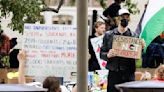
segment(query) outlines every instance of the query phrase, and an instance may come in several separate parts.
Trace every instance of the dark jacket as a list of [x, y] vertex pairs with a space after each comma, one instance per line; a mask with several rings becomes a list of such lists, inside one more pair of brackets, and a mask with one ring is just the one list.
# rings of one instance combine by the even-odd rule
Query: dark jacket
[[91, 43], [91, 38], [97, 37], [94, 35], [93, 36], [89, 36], [88, 42], [90, 43], [88, 43], [89, 47], [88, 45], [89, 53], [91, 56], [89, 60], [89, 71], [101, 70], [99, 69], [101, 69], [95, 54], [93, 47]]
[[160, 36], [157, 36], [150, 44], [147, 48], [146, 53], [149, 57], [156, 57], [156, 56], [160, 58], [164, 58], [164, 45], [161, 44], [164, 44], [164, 39], [160, 38]]
[[[113, 36], [116, 35], [121, 35], [120, 33], [119, 33], [117, 28], [114, 29], [105, 33], [105, 35], [103, 39], [103, 44], [101, 48], [100, 54], [100, 58], [106, 60], [104, 61], [108, 61], [107, 62], [106, 68], [109, 70], [114, 71], [124, 70], [128, 70], [132, 72], [136, 71], [135, 70], [135, 59], [121, 57], [117, 57], [116, 55], [116, 57], [112, 57], [108, 59], [107, 56], [108, 51], [111, 49], [112, 49]], [[134, 33], [129, 30], [131, 29], [129, 29], [124, 33], [122, 34], [124, 36], [128, 36], [135, 37], [138, 36]]]

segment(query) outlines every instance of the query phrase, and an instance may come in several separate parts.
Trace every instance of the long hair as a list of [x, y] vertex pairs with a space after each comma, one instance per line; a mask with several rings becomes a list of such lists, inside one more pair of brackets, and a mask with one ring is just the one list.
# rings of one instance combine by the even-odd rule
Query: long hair
[[164, 65], [160, 65], [155, 71], [155, 73], [156, 77], [160, 80], [164, 80]]
[[60, 84], [58, 78], [49, 76], [49, 77], [46, 78], [43, 83], [43, 88], [47, 88], [49, 90], [46, 92], [61, 92], [60, 88]]
[[0, 54], [3, 55], [8, 55], [10, 50], [10, 40], [8, 36], [4, 34], [1, 34], [0, 37], [1, 42], [0, 45]]

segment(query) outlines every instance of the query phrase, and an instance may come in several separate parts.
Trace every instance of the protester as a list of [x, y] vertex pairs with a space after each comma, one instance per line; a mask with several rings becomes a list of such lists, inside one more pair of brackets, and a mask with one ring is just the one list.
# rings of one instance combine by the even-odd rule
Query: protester
[[53, 77], [48, 77], [44, 80], [43, 84], [43, 88], [47, 88], [48, 90], [48, 92], [61, 92], [60, 83], [58, 79], [59, 78]]
[[93, 47], [91, 43], [91, 39], [99, 36], [103, 35], [105, 31], [105, 24], [106, 23], [102, 22], [99, 21], [95, 23], [95, 27], [94, 27], [96, 32], [95, 33], [94, 35], [90, 36], [89, 35], [88, 41], [89, 43], [88, 44], [89, 46], [88, 47], [90, 56], [89, 61], [89, 71], [91, 71], [100, 70], [100, 66], [96, 57]]
[[149, 68], [156, 68], [161, 64], [163, 64], [164, 54], [164, 46], [161, 44], [164, 44], [164, 37], [160, 36], [162, 35], [162, 33], [154, 39], [147, 48], [146, 52], [146, 56], [148, 56], [144, 58], [146, 58], [146, 61], [145, 61]]
[[[24, 51], [20, 51], [17, 57], [19, 62], [19, 67], [18, 71], [19, 73], [18, 82], [21, 84], [25, 84], [26, 83], [25, 78], [25, 66], [26, 56]], [[49, 90], [46, 92], [61, 92], [60, 84], [58, 79], [55, 77], [48, 77], [44, 80], [43, 84], [43, 88], [47, 88]]]
[[[10, 53], [11, 51], [12, 53], [12, 49], [17, 45], [17, 38], [11, 38], [10, 40], [9, 36], [8, 36], [4, 33], [2, 32], [4, 31], [0, 31], [0, 67], [3, 68], [1, 67], [6, 67], [6, 66], [3, 61], [2, 59], [4, 56], [8, 56]], [[13, 57], [11, 58], [14, 58], [13, 62], [14, 61], [15, 61], [16, 56], [15, 58]]]
[[160, 65], [155, 71], [155, 77], [153, 79], [155, 80], [164, 81], [164, 65]]
[[118, 16], [118, 12], [120, 8], [121, 10], [121, 5], [120, 4], [126, 0], [114, 0], [114, 3], [113, 3], [107, 8], [103, 11], [103, 14], [106, 18], [107, 16], [106, 25], [106, 30], [112, 29], [111, 30], [117, 27], [117, 24], [115, 20], [117, 19], [114, 19]]
[[[109, 71], [108, 75], [108, 79], [107, 92], [120, 92], [115, 88], [115, 84], [118, 84], [126, 82], [133, 81], [135, 80], [135, 68], [136, 70], [135, 63], [135, 59], [129, 58], [120, 57], [116, 56], [115, 50], [113, 49], [112, 48], [113, 36], [116, 35], [128, 36], [132, 37], [136, 37], [138, 36], [127, 27], [130, 19], [130, 14], [128, 10], [126, 9], [120, 9], [118, 13], [119, 13], [118, 22], [119, 23], [118, 27], [112, 30], [106, 32], [103, 39], [103, 42], [100, 53], [100, 58], [101, 58], [108, 62], [107, 63], [106, 67]], [[142, 40], [142, 48], [144, 48], [145, 44], [144, 40]]]
[[7, 35], [2, 32], [0, 35], [0, 55], [3, 56], [8, 55], [10, 51], [10, 39]]

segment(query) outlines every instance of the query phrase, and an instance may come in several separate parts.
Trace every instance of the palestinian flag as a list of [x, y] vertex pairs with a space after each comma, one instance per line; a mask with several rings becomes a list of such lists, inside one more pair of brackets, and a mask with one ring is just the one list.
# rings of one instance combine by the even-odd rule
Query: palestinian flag
[[162, 33], [163, 30], [164, 32], [164, 0], [149, 0], [149, 2], [145, 13], [143, 17], [142, 24], [142, 31], [140, 35], [140, 37], [144, 39], [146, 43], [145, 52], [148, 45], [149, 47], [149, 45], [152, 41], [154, 39]]

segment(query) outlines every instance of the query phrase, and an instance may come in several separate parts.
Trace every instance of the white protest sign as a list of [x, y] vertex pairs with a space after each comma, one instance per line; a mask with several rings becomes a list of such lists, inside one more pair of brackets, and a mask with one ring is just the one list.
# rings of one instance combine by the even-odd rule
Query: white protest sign
[[104, 35], [101, 36], [93, 38], [91, 38], [91, 43], [93, 47], [96, 57], [101, 68], [101, 69], [105, 69], [105, 67], [107, 63], [107, 62], [102, 59], [100, 59], [100, 48], [102, 45]]
[[75, 77], [71, 75], [75, 72], [76, 72], [76, 64], [77, 58], [76, 60], [77, 55], [76, 54], [77, 50], [76, 39], [76, 28], [71, 26], [65, 25], [52, 25], [34, 24], [25, 24], [24, 29], [23, 48], [26, 52], [27, 56], [26, 67], [26, 74], [30, 76], [51, 76], [64, 77], [64, 80], [66, 81], [70, 81]]

